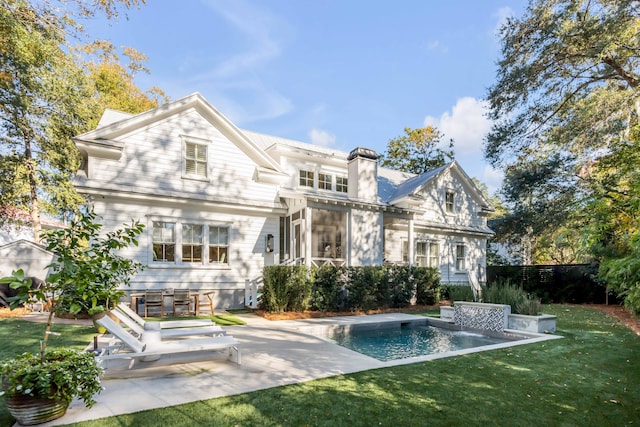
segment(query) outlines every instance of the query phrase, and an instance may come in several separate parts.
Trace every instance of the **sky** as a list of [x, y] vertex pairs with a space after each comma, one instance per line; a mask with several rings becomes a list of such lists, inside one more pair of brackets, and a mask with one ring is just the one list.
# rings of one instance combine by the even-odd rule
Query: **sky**
[[389, 140], [403, 135], [405, 127], [416, 128], [431, 124], [443, 133], [445, 141], [454, 140], [455, 157], [467, 174], [486, 184], [492, 194], [498, 189], [503, 175], [483, 161], [482, 144], [491, 124], [485, 116], [487, 91], [495, 80], [500, 51], [499, 26], [509, 16], [521, 16], [527, 6], [525, 0], [320, 0], [150, 0], [139, 9], [130, 10], [113, 23], [99, 18], [84, 23], [90, 38], [110, 40], [115, 46], [132, 47], [147, 55], [150, 74], [137, 76], [136, 83], [143, 90], [157, 85], [174, 101], [197, 91], [240, 128], [347, 151], [360, 146], [384, 153]]

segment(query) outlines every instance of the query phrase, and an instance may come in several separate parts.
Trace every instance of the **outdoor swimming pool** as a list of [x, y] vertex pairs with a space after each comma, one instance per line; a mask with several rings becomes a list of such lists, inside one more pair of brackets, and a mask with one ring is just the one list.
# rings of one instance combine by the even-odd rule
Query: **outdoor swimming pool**
[[404, 325], [400, 327], [382, 328], [359, 328], [343, 331], [338, 331], [328, 334], [325, 338], [339, 345], [382, 361], [387, 361], [467, 349], [501, 343], [512, 342], [514, 338], [487, 336], [478, 333], [447, 329], [426, 325]]

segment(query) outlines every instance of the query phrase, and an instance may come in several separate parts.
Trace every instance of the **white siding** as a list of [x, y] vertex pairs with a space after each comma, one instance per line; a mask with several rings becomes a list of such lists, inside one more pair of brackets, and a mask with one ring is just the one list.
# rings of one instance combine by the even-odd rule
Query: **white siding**
[[[127, 187], [138, 192], [159, 193], [165, 191], [218, 197], [229, 199], [274, 202], [277, 188], [273, 185], [257, 183], [253, 180], [255, 165], [251, 159], [231, 141], [224, 136], [195, 110], [189, 110], [119, 138], [126, 145], [120, 160], [110, 160], [89, 158], [89, 177], [94, 186], [104, 182], [106, 186], [115, 185]], [[208, 168], [207, 179], [195, 179], [183, 178], [183, 161], [182, 157], [183, 145], [183, 136], [196, 138], [207, 142]]]
[[[104, 232], [110, 231], [130, 223], [132, 219], [141, 221], [145, 226], [145, 230], [139, 239], [139, 245], [122, 251], [122, 255], [133, 258], [147, 267], [133, 278], [130, 291], [154, 288], [186, 288], [196, 290], [216, 290], [215, 300], [217, 307], [235, 307], [242, 306], [245, 280], [260, 277], [263, 266], [274, 264], [274, 253], [265, 253], [265, 238], [268, 233], [278, 236], [278, 217], [274, 215], [268, 217], [228, 213], [212, 210], [203, 210], [196, 207], [182, 207], [156, 206], [105, 199], [94, 201], [94, 208], [104, 226]], [[184, 264], [157, 264], [152, 261], [152, 243], [151, 236], [152, 224], [154, 220], [228, 225], [230, 229], [228, 266]]]
[[350, 264], [355, 266], [364, 265], [381, 265], [383, 258], [382, 248], [383, 236], [383, 223], [382, 214], [379, 212], [351, 209], [350, 228], [351, 241], [350, 250]]

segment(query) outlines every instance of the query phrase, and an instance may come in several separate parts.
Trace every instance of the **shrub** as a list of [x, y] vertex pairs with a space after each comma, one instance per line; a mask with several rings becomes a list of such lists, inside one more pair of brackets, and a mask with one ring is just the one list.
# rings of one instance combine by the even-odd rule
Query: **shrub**
[[346, 306], [346, 292], [345, 285], [346, 269], [343, 267], [323, 266], [312, 270], [313, 283], [312, 292], [312, 309], [320, 311], [341, 311]]
[[438, 269], [423, 267], [415, 267], [412, 273], [414, 279], [416, 295], [416, 303], [422, 305], [433, 305], [439, 303], [441, 298], [440, 274]]
[[361, 310], [366, 311], [375, 309], [379, 307], [378, 303], [379, 297], [379, 287], [383, 277], [382, 271], [380, 267], [368, 266], [362, 267], [350, 267], [347, 269], [348, 273], [347, 296], [347, 309], [354, 311]]
[[443, 287], [445, 296], [444, 297], [450, 301], [469, 301], [474, 302], [474, 294], [472, 289], [470, 285], [460, 285], [450, 284]]
[[529, 295], [522, 287], [512, 284], [508, 278], [504, 280], [498, 280], [483, 289], [483, 301], [490, 303], [510, 305], [513, 314], [538, 315], [541, 311], [541, 304], [540, 299]]

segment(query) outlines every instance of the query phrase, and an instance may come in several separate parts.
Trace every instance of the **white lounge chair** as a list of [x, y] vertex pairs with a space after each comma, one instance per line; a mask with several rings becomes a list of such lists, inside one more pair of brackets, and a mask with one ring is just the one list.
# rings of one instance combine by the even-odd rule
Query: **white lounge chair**
[[209, 326], [216, 325], [209, 319], [191, 319], [168, 321], [146, 321], [133, 310], [124, 303], [119, 303], [116, 308], [128, 316], [141, 326], [146, 330], [170, 329], [192, 327]]
[[144, 342], [144, 334], [155, 333], [159, 332], [161, 339], [168, 339], [192, 336], [207, 336], [225, 335], [226, 333], [222, 328], [212, 323], [203, 326], [179, 328], [151, 330], [152, 329], [145, 329], [137, 323], [130, 317], [122, 311], [116, 308], [110, 311], [110, 314], [118, 319], [123, 324], [128, 327], [130, 331], [136, 335], [138, 339]]
[[131, 350], [127, 352], [110, 350], [102, 354], [95, 357], [100, 363], [107, 360], [116, 359], [127, 359], [147, 361], [157, 360], [161, 355], [173, 355], [182, 353], [205, 352], [209, 352], [223, 350], [227, 350], [230, 359], [235, 355], [235, 362], [240, 365], [241, 359], [239, 347], [239, 343], [230, 335], [206, 338], [199, 338], [181, 339], [169, 341], [162, 341], [159, 339], [148, 342], [142, 342], [139, 340], [108, 316], [105, 316], [96, 320], [96, 323], [103, 327], [116, 338], [121, 341], [128, 350]]

